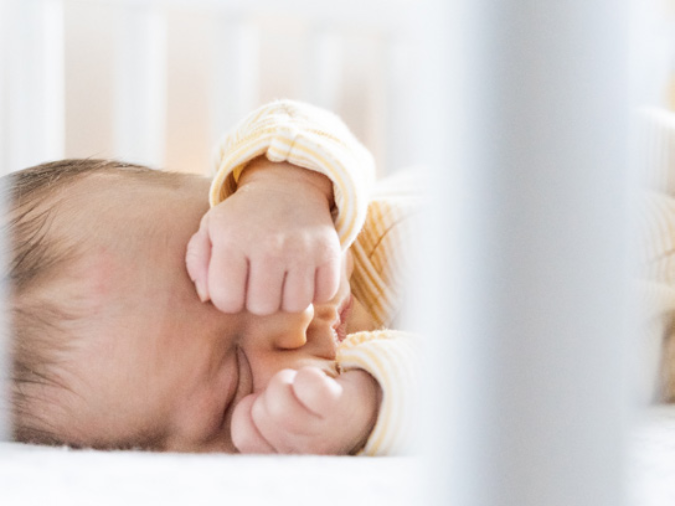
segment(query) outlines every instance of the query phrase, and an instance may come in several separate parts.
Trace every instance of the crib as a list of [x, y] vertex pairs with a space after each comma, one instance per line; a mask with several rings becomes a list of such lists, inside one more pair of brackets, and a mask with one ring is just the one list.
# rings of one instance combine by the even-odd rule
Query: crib
[[[0, 169], [3, 174], [48, 160], [70, 157], [117, 158], [161, 169], [201, 172], [210, 169], [212, 144], [249, 110], [274, 98], [287, 97], [307, 101], [336, 111], [374, 154], [381, 177], [416, 164], [432, 168], [424, 254], [413, 292], [412, 326], [428, 338], [428, 369], [441, 372], [424, 383], [422, 410], [426, 413], [418, 455], [376, 459], [157, 454], [47, 448], [0, 442], [0, 501], [4, 504], [216, 504], [227, 501], [237, 504], [361, 504], [564, 505], [673, 504], [675, 412], [664, 408], [647, 413], [638, 429], [628, 429], [636, 417], [624, 387], [625, 355], [630, 352], [630, 318], [617, 322], [615, 307], [627, 309], [626, 226], [605, 226], [629, 215], [619, 187], [630, 180], [625, 147], [616, 143], [628, 135], [625, 53], [628, 2], [579, 0], [532, 6], [517, 1], [367, 0], [332, 2], [297, 0], [0, 0]], [[597, 352], [603, 349], [603, 368], [597, 368]]]
[[[4, 85], [10, 97], [3, 111], [5, 170], [13, 170], [46, 160], [82, 156], [115, 157], [156, 167], [200, 171], [209, 166], [211, 146], [239, 119], [260, 104], [279, 97], [301, 99], [337, 111], [377, 157], [381, 169], [411, 163], [410, 152], [406, 152], [406, 114], [415, 69], [410, 57], [412, 43], [404, 21], [410, 17], [410, 1], [351, 2], [330, 8], [305, 2], [170, 1], [32, 0], [25, 2], [3, 2], [6, 24], [3, 35], [8, 50]], [[359, 12], [354, 20], [350, 12]]]

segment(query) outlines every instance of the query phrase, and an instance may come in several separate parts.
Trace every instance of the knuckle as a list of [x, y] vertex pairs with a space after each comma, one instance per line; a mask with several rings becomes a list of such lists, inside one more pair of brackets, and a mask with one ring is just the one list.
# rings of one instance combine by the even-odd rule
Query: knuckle
[[303, 404], [314, 413], [322, 415], [331, 409], [336, 404], [337, 392], [331, 383], [333, 380], [329, 378], [322, 372], [313, 368], [306, 368], [298, 372], [298, 377], [296, 381], [296, 394]]
[[268, 259], [272, 259], [279, 258], [289, 248], [288, 243], [283, 236], [276, 234], [270, 234], [260, 241], [263, 258]]
[[233, 297], [231, 293], [224, 286], [217, 284], [214, 286], [210, 286], [209, 291], [211, 300], [214, 306], [222, 312], [231, 313], [235, 313], [243, 310], [244, 306], [242, 298]]

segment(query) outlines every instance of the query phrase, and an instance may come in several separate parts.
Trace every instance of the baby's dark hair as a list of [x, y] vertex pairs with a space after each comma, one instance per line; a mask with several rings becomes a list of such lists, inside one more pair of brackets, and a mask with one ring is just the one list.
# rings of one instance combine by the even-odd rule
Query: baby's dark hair
[[66, 443], [52, 429], [49, 420], [42, 416], [40, 407], [47, 400], [39, 393], [47, 387], [68, 388], [55, 371], [60, 356], [70, 343], [66, 329], [68, 323], [81, 317], [57, 296], [41, 294], [42, 289], [50, 280], [63, 275], [64, 269], [83, 252], [78, 244], [69, 243], [53, 231], [54, 218], [67, 206], [69, 188], [78, 181], [97, 173], [117, 174], [142, 180], [175, 180], [177, 174], [112, 160], [90, 159], [68, 159], [35, 166], [2, 177], [2, 187], [6, 196], [6, 210], [3, 222], [6, 237], [10, 244], [4, 277], [9, 287], [9, 313], [12, 329], [9, 348], [12, 366], [9, 389], [13, 439], [17, 441], [54, 445]]

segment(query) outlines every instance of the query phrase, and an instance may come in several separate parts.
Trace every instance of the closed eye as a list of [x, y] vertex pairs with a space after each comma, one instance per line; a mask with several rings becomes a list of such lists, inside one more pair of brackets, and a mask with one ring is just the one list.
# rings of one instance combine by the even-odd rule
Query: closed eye
[[222, 418], [220, 431], [227, 430], [229, 431], [229, 426], [232, 415], [232, 412], [240, 390], [242, 361], [240, 356], [241, 352], [238, 346], [233, 353], [234, 360], [234, 364], [230, 364], [229, 359], [226, 367], [230, 367], [234, 366], [234, 374], [236, 374], [236, 378], [233, 385], [235, 385], [230, 389], [231, 393], [227, 395], [226, 401], [222, 411]]
[[236, 355], [237, 357], [237, 383], [235, 392], [228, 404], [227, 408], [224, 412], [223, 429], [228, 431], [228, 435], [231, 430], [231, 419], [235, 408], [241, 400], [253, 392], [253, 376], [248, 357], [241, 347], [238, 347]]

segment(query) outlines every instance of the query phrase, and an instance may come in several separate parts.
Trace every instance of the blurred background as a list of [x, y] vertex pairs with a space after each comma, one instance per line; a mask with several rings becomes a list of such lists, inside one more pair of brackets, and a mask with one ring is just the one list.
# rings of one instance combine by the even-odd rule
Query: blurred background
[[630, 48], [632, 77], [635, 88], [636, 101], [642, 105], [662, 107], [675, 111], [675, 0], [634, 0], [631, 4], [631, 21], [632, 36]]
[[336, 111], [374, 154], [383, 174], [413, 161], [406, 139], [411, 123], [406, 121], [415, 74], [411, 20], [415, 2], [408, 0], [347, 1], [334, 6], [323, 2], [137, 0], [2, 0], [5, 23], [2, 36], [7, 53], [3, 61], [4, 94], [3, 113], [6, 171], [57, 157], [116, 157], [175, 170], [202, 172], [210, 168], [211, 152], [216, 141], [244, 115], [265, 102], [278, 98], [301, 99]]
[[336, 111], [374, 154], [381, 175], [418, 162], [443, 168], [433, 193], [437, 220], [430, 220], [439, 239], [424, 251], [424, 316], [435, 373], [432, 437], [439, 463], [427, 473], [440, 488], [454, 476], [455, 504], [580, 504], [615, 506], [621, 504], [625, 399], [623, 343], [632, 337], [617, 314], [623, 306], [627, 217], [625, 206], [626, 154], [623, 149], [626, 104], [675, 110], [675, 0], [533, 2], [472, 0], [335, 0], [331, 2], [291, 0], [0, 0], [0, 161], [4, 172], [63, 157], [113, 157], [176, 170], [208, 172], [213, 144], [247, 112], [273, 98], [299, 98]]
[[[0, 142], [4, 172], [50, 159], [69, 157], [116, 157], [166, 168], [196, 172], [208, 170], [212, 148], [217, 139], [248, 111], [274, 98], [292, 98], [309, 101], [336, 111], [375, 155], [381, 175], [417, 162], [411, 137], [414, 128], [415, 100], [419, 100], [418, 63], [423, 56], [418, 43], [424, 29], [417, 17], [419, 3], [412, 0], [322, 2], [247, 0], [0, 0], [1, 42], [5, 52], [0, 80]], [[675, 109], [675, 2], [671, 0], [633, 0], [630, 23], [633, 36], [630, 53], [635, 103]]]

